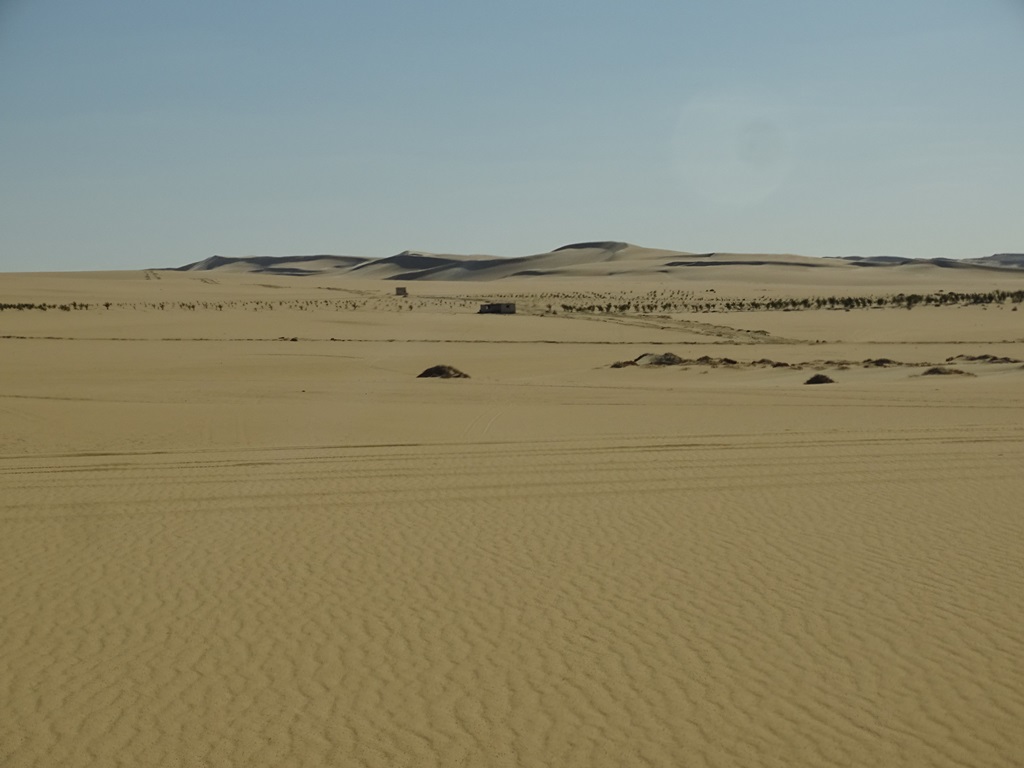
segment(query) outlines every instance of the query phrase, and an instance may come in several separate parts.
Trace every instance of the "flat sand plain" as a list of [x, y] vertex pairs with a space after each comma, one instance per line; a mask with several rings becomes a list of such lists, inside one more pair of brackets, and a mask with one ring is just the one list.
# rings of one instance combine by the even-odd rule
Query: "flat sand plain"
[[[0, 302], [89, 303], [89, 309], [4, 310], [0, 325], [0, 764], [9, 768], [117, 766], [1016, 766], [1024, 764], [1024, 375], [1021, 364], [949, 357], [1024, 358], [1024, 314], [1010, 305], [840, 311], [670, 313], [662, 315], [549, 314], [550, 296], [580, 289], [572, 281], [410, 284], [410, 299], [394, 298], [394, 283], [238, 274], [128, 272], [0, 276]], [[933, 270], [924, 274], [870, 271], [850, 291], [963, 288], [965, 281], [1021, 288], [1022, 278]], [[843, 292], [841, 287], [766, 278], [763, 271], [730, 282], [705, 271], [699, 290], [755, 296]], [[650, 352], [737, 362], [609, 368]], [[476, 299], [514, 295], [525, 315], [476, 316]], [[429, 381], [415, 375], [437, 362], [455, 365], [473, 378]], [[642, 294], [650, 284], [588, 283], [586, 290]], [[831, 376], [834, 385], [804, 386], [815, 371]], [[921, 376], [940, 363], [965, 374]]]

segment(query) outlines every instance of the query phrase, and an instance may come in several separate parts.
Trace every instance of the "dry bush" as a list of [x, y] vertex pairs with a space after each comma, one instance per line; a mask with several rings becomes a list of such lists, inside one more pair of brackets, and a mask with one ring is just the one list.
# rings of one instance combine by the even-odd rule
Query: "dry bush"
[[820, 373], [814, 375], [803, 383], [807, 385], [818, 384], [825, 384], [836, 383], [828, 376]]
[[419, 378], [442, 378], [446, 379], [457, 378], [470, 378], [469, 375], [451, 366], [442, 364], [433, 366], [425, 370], [416, 377]]

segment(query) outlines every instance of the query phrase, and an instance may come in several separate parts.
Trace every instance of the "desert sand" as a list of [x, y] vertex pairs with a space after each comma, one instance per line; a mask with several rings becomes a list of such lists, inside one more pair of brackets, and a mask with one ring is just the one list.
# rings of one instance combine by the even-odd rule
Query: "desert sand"
[[[0, 275], [0, 303], [27, 306], [0, 310], [0, 765], [12, 768], [111, 766], [1018, 766], [1024, 763], [1024, 314], [1013, 301], [797, 310], [728, 309], [728, 302], [1023, 290], [1024, 271], [946, 268], [926, 263], [864, 268], [837, 261], [817, 269], [773, 259], [732, 258], [669, 275], [658, 271], [679, 252], [620, 252], [601, 271], [593, 259], [529, 262], [536, 275], [507, 270], [486, 280], [422, 278], [399, 284], [387, 265], [307, 261], [309, 273], [271, 273], [254, 264], [182, 271]], [[477, 303], [517, 301], [515, 316], [477, 315]], [[453, 365], [471, 379], [416, 378], [433, 364]], [[680, 365], [643, 365], [663, 352], [681, 357]], [[804, 385], [817, 372], [836, 383]], [[922, 375], [935, 366], [963, 373]]]

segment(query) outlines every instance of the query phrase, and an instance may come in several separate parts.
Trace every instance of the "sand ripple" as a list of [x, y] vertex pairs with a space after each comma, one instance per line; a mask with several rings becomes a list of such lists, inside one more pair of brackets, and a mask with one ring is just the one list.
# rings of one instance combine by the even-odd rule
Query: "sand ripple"
[[0, 764], [7, 766], [453, 766], [735, 766], [1013, 766], [1024, 756], [1024, 596], [1021, 433], [1008, 428], [964, 433], [789, 438], [651, 439], [385, 448], [330, 448], [8, 459], [0, 463]]

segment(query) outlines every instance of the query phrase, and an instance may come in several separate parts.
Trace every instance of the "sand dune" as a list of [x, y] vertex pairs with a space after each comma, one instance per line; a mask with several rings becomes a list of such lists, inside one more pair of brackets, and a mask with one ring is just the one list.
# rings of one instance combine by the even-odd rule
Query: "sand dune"
[[[494, 284], [430, 278], [399, 298], [387, 276], [431, 269], [457, 276], [485, 258], [410, 254], [358, 270], [310, 256], [311, 274], [276, 274], [258, 262], [184, 271], [0, 276], [1, 305], [0, 339], [0, 685], [0, 765], [16, 768], [111, 765], [608, 766], [1017, 766], [1024, 751], [1024, 593], [1022, 496], [1024, 492], [1024, 314], [1012, 300], [898, 308], [736, 310], [763, 298], [1019, 289], [1019, 273], [917, 265], [867, 270], [837, 260], [820, 269], [768, 263], [692, 267], [694, 285], [651, 283], [652, 264], [717, 258], [602, 243], [525, 258]], [[476, 315], [478, 300], [517, 300], [520, 315]], [[468, 379], [420, 379], [418, 373], [443, 362], [471, 375]], [[933, 367], [957, 368], [974, 375], [921, 375]], [[803, 386], [819, 370], [837, 383]], [[645, 365], [668, 352], [676, 365]], [[535, 268], [560, 274], [546, 277], [517, 274]]]
[[685, 278], [696, 268], [719, 267], [763, 267], [841, 269], [872, 267], [893, 269], [917, 266], [971, 270], [1024, 270], [1024, 256], [1017, 254], [1000, 254], [976, 259], [956, 260], [939, 258], [919, 259], [886, 256], [827, 259], [785, 254], [695, 253], [647, 248], [616, 241], [598, 241], [566, 245], [549, 252], [519, 257], [472, 256], [408, 251], [383, 259], [364, 259], [346, 256], [246, 257], [231, 259], [217, 256], [179, 268], [185, 271], [239, 271], [299, 275], [345, 274], [366, 279], [463, 281], [468, 280], [486, 281], [510, 278], [570, 276], [575, 277], [651, 277], [662, 279], [667, 276]]
[[314, 274], [322, 274], [336, 270], [349, 270], [364, 264], [367, 260], [359, 257], [324, 255], [277, 257], [260, 256], [233, 258], [216, 256], [177, 268], [178, 271], [200, 271], [245, 272], [300, 276]]

